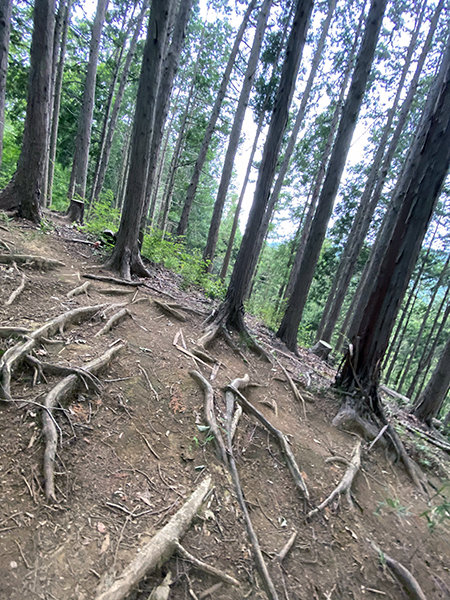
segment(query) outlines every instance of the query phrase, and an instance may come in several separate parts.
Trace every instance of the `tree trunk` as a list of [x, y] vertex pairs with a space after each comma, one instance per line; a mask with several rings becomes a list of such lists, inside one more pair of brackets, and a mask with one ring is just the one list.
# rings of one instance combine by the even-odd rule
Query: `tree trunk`
[[115, 207], [121, 211], [124, 201], [124, 197], [126, 189], [126, 184], [128, 176], [130, 162], [131, 148], [132, 127], [129, 127], [125, 134], [125, 139], [121, 159], [121, 173], [118, 182], [115, 199]]
[[68, 197], [71, 202], [68, 212], [69, 219], [71, 218], [72, 212], [72, 200], [76, 195], [79, 200], [84, 200], [86, 192], [87, 173], [94, 104], [96, 77], [102, 30], [108, 3], [109, 0], [98, 0], [92, 31], [86, 77], [84, 87], [82, 105], [78, 121], [78, 127], [75, 145], [74, 159], [73, 162]]
[[41, 216], [40, 211], [41, 197], [44, 183], [45, 163], [50, 107], [50, 95], [55, 5], [54, 0], [35, 0], [33, 23], [33, 31], [30, 58], [30, 71], [27, 107], [21, 153], [16, 172], [7, 186], [0, 194], [0, 208], [8, 210], [17, 208], [19, 216], [39, 224]]
[[450, 361], [450, 337], [446, 344], [436, 368], [424, 391], [421, 395], [418, 401], [413, 408], [412, 412], [417, 418], [431, 425], [431, 420], [438, 415], [442, 407], [448, 391], [450, 383], [450, 371], [449, 367]]
[[[153, 190], [158, 160], [158, 155], [160, 151], [164, 127], [168, 115], [170, 96], [172, 91], [174, 79], [178, 68], [181, 52], [184, 42], [186, 29], [192, 9], [193, 0], [184, 0], [180, 5], [179, 9], [176, 15], [175, 25], [170, 46], [163, 67], [161, 81], [161, 89], [159, 90], [156, 109], [156, 113], [162, 116], [158, 126], [153, 135], [150, 152], [150, 159], [147, 177], [145, 201], [142, 216], [140, 228], [140, 239], [142, 244], [144, 231], [147, 220], [147, 215]], [[203, 41], [203, 36], [199, 52], [201, 52]], [[192, 86], [195, 83], [194, 78]], [[168, 210], [166, 216], [167, 219]]]
[[[431, 296], [427, 303], [427, 307], [414, 343], [410, 349], [408, 359], [404, 368], [402, 376], [399, 383], [399, 388], [402, 389], [406, 378], [409, 373], [411, 365], [423, 336], [423, 333], [435, 299], [445, 277], [450, 259], [450, 255], [449, 255], [437, 281], [432, 291]], [[411, 385], [406, 395], [410, 395]]]
[[[450, 307], [447, 302], [450, 289], [448, 286], [445, 295], [441, 302], [434, 320], [423, 351], [419, 361], [415, 372], [407, 391], [407, 397], [411, 398], [419, 396], [418, 384], [422, 374], [426, 377], [426, 369], [430, 366], [434, 352], [439, 342], [441, 334], [444, 328], [449, 315]], [[439, 327], [438, 328], [439, 317], [442, 312], [444, 307], [447, 304], [447, 307], [443, 316]], [[422, 386], [424, 382], [422, 379]], [[436, 329], [438, 330], [436, 334]]]
[[[359, 325], [359, 319], [362, 314], [366, 298], [370, 295], [373, 282], [376, 280], [379, 265], [390, 238], [392, 229], [399, 207], [391, 202], [386, 213], [371, 252], [370, 261], [365, 268], [350, 306], [344, 319], [336, 347], [336, 351], [340, 350], [346, 337], [351, 338]], [[411, 81], [407, 95], [402, 105], [398, 121], [382, 166], [381, 174], [374, 191], [374, 201], [379, 199], [402, 131], [419, 82], [419, 77], [433, 37], [434, 30], [442, 8], [442, 0], [437, 6], [431, 22], [427, 38], [418, 61], [414, 75]], [[393, 198], [398, 202], [401, 200], [397, 194], [393, 194]], [[404, 164], [407, 165], [407, 159]]]
[[128, 78], [129, 71], [135, 54], [138, 41], [146, 11], [148, 7], [148, 0], [144, 0], [141, 11], [138, 17], [132, 40], [131, 40], [123, 68], [119, 79], [119, 83], [111, 113], [103, 145], [102, 145], [98, 161], [97, 173], [93, 185], [91, 197], [91, 204], [96, 202], [102, 190], [105, 178], [111, 152], [113, 139]]
[[347, 353], [344, 363], [336, 379], [336, 384], [347, 391], [358, 390], [363, 394], [357, 408], [382, 413], [377, 387], [381, 362], [403, 297], [420, 250], [421, 245], [450, 164], [450, 40], [444, 55], [439, 74], [431, 91], [403, 172], [394, 191], [402, 200], [387, 250], [383, 258], [372, 293], [367, 299], [359, 328], [353, 340], [353, 350]]
[[150, 145], [156, 121], [162, 115], [155, 115], [155, 111], [164, 49], [166, 40], [170, 8], [170, 3], [164, 0], [153, 0], [142, 64], [133, 125], [130, 162], [125, 199], [116, 243], [111, 257], [106, 266], [119, 273], [122, 278], [129, 280], [132, 274], [147, 276], [148, 273], [142, 262], [138, 246], [138, 238], [145, 193], [146, 176], [148, 167]]
[[8, 63], [8, 58], [10, 31], [12, 4], [12, 0], [0, 0], [0, 168], [2, 161], [3, 137], [5, 112], [5, 102], [6, 82]]
[[[316, 336], [317, 340], [321, 339], [330, 342], [335, 327], [362, 248], [381, 194], [374, 194], [374, 188], [381, 179], [385, 180], [388, 165], [382, 165], [391, 130], [405, 82], [416, 46], [422, 23], [427, 2], [424, 2], [409, 44], [399, 81], [396, 94], [386, 120], [378, 146], [371, 161], [371, 165], [357, 213], [353, 222], [336, 275], [329, 293]], [[401, 130], [400, 128], [394, 139], [395, 150]], [[410, 105], [405, 113], [402, 125], [404, 125]], [[430, 46], [427, 46], [424, 59]]]
[[203, 260], [208, 264], [207, 271], [211, 270], [217, 242], [220, 224], [227, 193], [231, 179], [233, 166], [238, 146], [244, 118], [255, 76], [265, 30], [267, 25], [270, 10], [273, 0], [264, 0], [259, 13], [253, 42], [243, 81], [238, 103], [234, 113], [234, 118], [223, 166], [218, 190], [216, 198], [205, 248], [203, 254]]
[[258, 257], [255, 253], [254, 248], [269, 199], [279, 153], [288, 118], [289, 110], [294, 91], [312, 8], [312, 0], [305, 1], [297, 0], [293, 24], [289, 37], [279, 85], [265, 143], [255, 191], [254, 198], [245, 232], [235, 264], [225, 299], [218, 310], [216, 319], [223, 321], [229, 326], [243, 332], [245, 328], [243, 318], [243, 303], [247, 293]]
[[61, 97], [63, 77], [67, 43], [67, 38], [70, 20], [70, 13], [72, 0], [67, 0], [63, 19], [62, 32], [59, 57], [54, 88], [50, 138], [48, 166], [47, 181], [47, 205], [51, 207], [52, 203], [53, 186], [58, 132]]
[[186, 198], [182, 213], [177, 229], [176, 234], [179, 236], [185, 235], [188, 223], [190, 213], [203, 167], [206, 159], [207, 153], [212, 137], [220, 112], [221, 107], [224, 99], [238, 51], [252, 12], [256, 4], [256, 0], [252, 0], [248, 6], [234, 42], [220, 85], [205, 132], [197, 159], [194, 168], [190, 184], [187, 191]]
[[297, 334], [299, 325], [321, 249], [345, 164], [365, 91], [370, 71], [387, 0], [372, 0], [361, 45], [358, 54], [350, 88], [345, 103], [323, 187], [319, 198], [318, 205], [308, 238], [298, 276], [292, 293], [288, 301], [286, 311], [279, 328], [277, 334], [285, 343], [290, 350], [297, 351]]

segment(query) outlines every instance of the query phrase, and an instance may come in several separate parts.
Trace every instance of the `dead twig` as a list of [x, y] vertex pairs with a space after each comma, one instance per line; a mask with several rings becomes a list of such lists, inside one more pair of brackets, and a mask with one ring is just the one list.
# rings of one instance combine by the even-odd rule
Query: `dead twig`
[[175, 543], [176, 553], [182, 558], [190, 562], [198, 569], [204, 572], [214, 576], [228, 584], [236, 586], [239, 586], [239, 582], [234, 578], [220, 570], [198, 559], [191, 554], [178, 542]]
[[211, 478], [207, 477], [197, 488], [185, 503], [161, 530], [157, 532], [147, 544], [141, 548], [132, 561], [106, 591], [97, 593], [96, 600], [123, 600], [134, 586], [147, 574], [151, 573], [155, 568], [168, 560], [176, 550], [176, 543], [187, 531], [194, 517], [200, 508], [211, 486]]
[[283, 373], [287, 380], [296, 400], [301, 403], [305, 420], [307, 419], [306, 412], [306, 408], [305, 401], [294, 382], [292, 378], [288, 372], [279, 360], [272, 354], [272, 355], [275, 360], [277, 364], [281, 369]]
[[298, 533], [297, 531], [294, 531], [288, 540], [283, 548], [275, 555], [273, 560], [277, 561], [281, 564], [288, 554], [292, 548], [294, 544], [297, 537]]
[[353, 502], [351, 498], [351, 488], [354, 478], [359, 470], [361, 463], [361, 441], [359, 438], [353, 450], [349, 465], [341, 481], [328, 497], [318, 506], [309, 512], [307, 516], [308, 519], [322, 510], [331, 503], [334, 499], [342, 494], [346, 495], [350, 507], [353, 508]]
[[155, 399], [159, 402], [159, 396], [156, 390], [152, 384], [148, 375], [146, 371], [139, 362], [138, 367], [139, 369], [143, 374], [147, 384], [149, 388], [153, 393], [155, 395]]

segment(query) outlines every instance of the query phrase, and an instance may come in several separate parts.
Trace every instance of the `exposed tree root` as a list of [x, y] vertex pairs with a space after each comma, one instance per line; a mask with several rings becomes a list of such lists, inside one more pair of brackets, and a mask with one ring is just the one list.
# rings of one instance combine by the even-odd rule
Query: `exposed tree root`
[[171, 307], [169, 304], [153, 299], [154, 304], [165, 314], [174, 318], [179, 321], [184, 322], [186, 321], [186, 317], [180, 312], [176, 309]]
[[19, 264], [29, 264], [37, 269], [48, 270], [59, 267], [66, 266], [62, 262], [57, 260], [40, 256], [27, 255], [13, 254], [0, 254], [0, 263], [7, 264], [11, 264], [15, 262]]
[[[11, 252], [11, 249], [5, 241], [1, 240], [0, 241], [0, 247], [4, 248], [7, 252]], [[6, 231], [9, 231], [6, 229], [5, 227]]]
[[214, 411], [214, 392], [210, 383], [197, 371], [191, 370], [189, 374], [200, 386], [203, 390], [205, 399], [204, 409], [205, 419], [215, 440], [220, 458], [225, 466], [228, 464], [227, 452], [223, 438], [217, 423]]
[[31, 355], [27, 355], [24, 360], [27, 363], [37, 371], [38, 376], [42, 377], [46, 374], [65, 377], [73, 374], [74, 375], [78, 376], [85, 386], [86, 390], [91, 389], [99, 393], [100, 388], [100, 382], [94, 375], [83, 368], [77, 367], [67, 366], [44, 362]]
[[274, 356], [273, 356], [277, 364], [281, 369], [284, 375], [285, 376], [297, 402], [301, 403], [303, 410], [305, 421], [307, 417], [306, 412], [306, 407], [304, 398], [303, 398], [289, 373], [278, 359]]
[[377, 545], [372, 542], [370, 542], [373, 549], [378, 553], [381, 564], [386, 564], [389, 569], [390, 569], [405, 591], [411, 600], [427, 600], [426, 597], [419, 584], [409, 570], [400, 563], [383, 552]]
[[239, 586], [239, 582], [234, 578], [230, 576], [222, 571], [198, 559], [191, 554], [177, 541], [175, 545], [177, 554], [182, 558], [190, 562], [198, 569], [217, 578], [230, 585]]
[[20, 284], [17, 289], [13, 291], [9, 297], [5, 302], [5, 306], [8, 306], [12, 304], [20, 294], [22, 292], [25, 287], [26, 277], [24, 273], [22, 273], [21, 283]]
[[247, 400], [239, 390], [230, 385], [225, 388], [235, 394], [237, 400], [242, 406], [244, 410], [258, 419], [269, 431], [277, 440], [289, 470], [294, 480], [296, 486], [307, 501], [309, 498], [309, 492], [308, 490], [293, 453], [288, 443], [284, 434], [266, 419], [262, 413]]
[[117, 296], [130, 295], [134, 293], [133, 290], [125, 289], [126, 290], [115, 288], [105, 288], [101, 289], [96, 290], [102, 295]]
[[117, 324], [127, 317], [131, 317], [131, 313], [126, 308], [122, 308], [122, 309], [110, 317], [110, 318], [105, 324], [94, 336], [97, 337], [105, 334], [111, 330]]
[[[240, 404], [238, 404], [235, 410], [235, 398], [234, 391], [230, 390], [225, 390], [226, 416], [226, 426], [230, 431], [231, 440], [233, 441], [242, 412], [242, 408]], [[243, 378], [238, 378], [232, 381], [231, 385], [233, 388], [238, 390], [246, 387], [249, 383], [249, 377], [246, 373]]]
[[0, 382], [1, 394], [4, 399], [11, 399], [10, 393], [11, 379], [13, 368], [28, 355], [36, 345], [42, 339], [52, 335], [59, 330], [61, 334], [65, 326], [78, 320], [87, 320], [100, 311], [105, 308], [106, 304], [75, 308], [48, 321], [43, 325], [29, 334], [27, 338], [24, 342], [19, 342], [7, 350], [0, 359]]
[[[57, 432], [54, 420], [51, 414], [51, 410], [59, 403], [75, 390], [79, 383], [78, 373], [69, 375], [57, 384], [47, 395], [43, 403], [46, 409], [42, 414], [43, 432], [46, 442], [44, 457], [44, 464], [43, 469], [44, 473], [45, 493], [47, 499], [56, 501], [54, 482], [54, 463], [57, 445]], [[112, 359], [124, 346], [123, 344], [118, 344], [107, 350], [101, 357], [87, 363], [82, 370], [94, 374], [107, 365]]]
[[350, 507], [353, 508], [353, 502], [351, 496], [351, 486], [356, 475], [360, 468], [361, 462], [361, 440], [358, 440], [354, 447], [348, 467], [343, 477], [338, 485], [326, 499], [318, 506], [307, 514], [308, 519], [322, 510], [332, 502], [335, 498], [345, 494]]
[[450, 444], [449, 444], [443, 440], [439, 439], [431, 434], [427, 432], [420, 429], [414, 427], [403, 421], [402, 424], [406, 429], [417, 435], [429, 443], [443, 450], [448, 453], [450, 453]]
[[85, 293], [87, 294], [88, 291], [91, 286], [91, 282], [85, 282], [85, 283], [69, 291], [66, 295], [67, 299], [68, 297], [69, 299], [82, 294]]
[[21, 327], [0, 327], [0, 339], [6, 339], [12, 337], [27, 337], [31, 332], [29, 329]]
[[173, 554], [177, 549], [176, 545], [180, 538], [186, 533], [193, 519], [200, 508], [211, 486], [211, 478], [207, 477], [197, 488], [185, 503], [162, 529], [138, 552], [133, 560], [125, 569], [116, 581], [107, 590], [96, 595], [95, 600], [123, 600], [145, 575], [150, 573], [159, 565], [164, 564]]
[[146, 282], [138, 281], [129, 281], [122, 279], [110, 276], [106, 276], [90, 274], [83, 274], [82, 276], [87, 279], [95, 280], [105, 282], [112, 283], [120, 285], [137, 287], [140, 286], [144, 286]]

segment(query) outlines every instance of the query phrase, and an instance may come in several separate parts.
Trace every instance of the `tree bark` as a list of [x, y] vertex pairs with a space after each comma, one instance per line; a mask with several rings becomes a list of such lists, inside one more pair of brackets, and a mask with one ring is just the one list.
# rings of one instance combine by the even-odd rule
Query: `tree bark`
[[109, 268], [119, 273], [122, 278], [130, 280], [132, 273], [145, 276], [149, 275], [141, 260], [138, 244], [138, 237], [145, 194], [146, 177], [148, 166], [150, 145], [155, 125], [155, 119], [159, 119], [162, 115], [155, 115], [155, 110], [161, 70], [163, 53], [166, 40], [170, 8], [170, 3], [163, 0], [153, 0], [142, 64], [134, 117], [129, 170], [124, 204], [116, 243], [111, 257], [107, 264]]
[[413, 408], [412, 413], [421, 420], [429, 424], [431, 423], [432, 418], [436, 417], [442, 407], [450, 385], [450, 371], [449, 367], [450, 361], [450, 337], [446, 344], [436, 368], [424, 391]]
[[450, 164], [450, 40], [448, 42], [439, 73], [431, 91], [404, 169], [394, 192], [402, 201], [387, 249], [382, 261], [374, 288], [366, 303], [358, 331], [353, 339], [353, 353], [348, 353], [335, 382], [346, 390], [364, 390], [363, 407], [372, 411], [376, 406], [380, 407], [377, 389], [381, 362], [405, 291], [420, 250], [421, 245]]
[[47, 180], [47, 205], [52, 206], [54, 173], [57, 143], [62, 86], [65, 60], [66, 56], [67, 38], [70, 20], [70, 12], [72, 4], [72, 0], [67, 0], [63, 20], [59, 57], [54, 88], [50, 138]]
[[48, 132], [48, 127], [50, 108], [50, 95], [55, 5], [54, 0], [36, 0], [34, 6], [33, 31], [30, 58], [30, 71], [27, 107], [21, 153], [16, 171], [12, 179], [4, 190], [0, 194], [0, 208], [5, 210], [18, 209], [19, 216], [39, 224], [41, 218], [40, 209], [42, 191], [44, 186], [45, 160]]
[[285, 314], [276, 335], [282, 339], [290, 350], [297, 351], [297, 333], [323, 242], [345, 164], [365, 91], [370, 71], [387, 0], [372, 0], [361, 45], [358, 54], [350, 88], [345, 103], [323, 187], [318, 201], [318, 205], [305, 248], [302, 262], [294, 288], [288, 302]]
[[208, 265], [207, 270], [210, 271], [212, 267], [212, 262], [215, 252], [223, 210], [231, 178], [234, 161], [238, 147], [244, 118], [255, 76], [265, 30], [267, 25], [270, 10], [273, 0], [264, 0], [259, 13], [253, 42], [237, 106], [234, 113], [234, 118], [222, 170], [217, 196], [214, 205], [211, 221], [205, 248], [203, 254], [203, 259]]
[[[424, 2], [408, 47], [394, 100], [388, 112], [379, 143], [371, 162], [371, 166], [361, 198], [357, 213], [353, 222], [336, 275], [329, 293], [316, 336], [317, 340], [321, 339], [330, 342], [351, 280], [357, 263], [358, 258], [371, 224], [372, 218], [379, 201], [380, 193], [374, 194], [374, 189], [380, 179], [385, 180], [389, 165], [383, 164], [383, 158], [390, 149], [386, 149], [394, 120], [415, 50], [423, 19], [426, 6], [426, 2]], [[402, 120], [402, 127], [394, 139], [394, 144], [391, 150], [395, 150], [410, 107], [410, 102]], [[427, 44], [422, 56], [424, 60], [430, 48]], [[438, 23], [435, 19], [434, 29]], [[432, 33], [429, 40], [431, 44]]]
[[130, 44], [122, 71], [119, 79], [119, 83], [115, 97], [105, 137], [104, 144], [102, 145], [98, 161], [97, 174], [94, 180], [91, 197], [91, 204], [96, 202], [102, 190], [109, 161], [112, 145], [123, 97], [128, 79], [129, 71], [135, 54], [138, 41], [146, 11], [148, 7], [148, 0], [144, 0]]
[[292, 99], [312, 9], [312, 0], [305, 1], [297, 0], [293, 23], [288, 40], [287, 48], [278, 89], [267, 136], [265, 143], [255, 191], [254, 198], [245, 232], [235, 264], [225, 299], [217, 311], [216, 319], [223, 321], [229, 326], [240, 331], [244, 331], [245, 327], [243, 319], [243, 303], [248, 291], [258, 256], [254, 252], [255, 245], [269, 199], [282, 139], [288, 119], [289, 109]]
[[220, 85], [205, 132], [197, 159], [194, 168], [190, 184], [188, 188], [185, 202], [180, 220], [178, 224], [176, 233], [179, 237], [186, 233], [190, 213], [195, 196], [201, 173], [203, 167], [206, 159], [207, 153], [220, 112], [221, 107], [224, 99], [238, 51], [240, 45], [251, 15], [256, 4], [256, 0], [251, 0], [248, 6], [234, 42]]
[[5, 103], [6, 83], [8, 64], [8, 57], [11, 19], [12, 5], [12, 0], [0, 0], [0, 168], [2, 161], [3, 139], [5, 112]]
[[[92, 31], [86, 77], [84, 84], [84, 88], [82, 105], [78, 121], [78, 127], [75, 145], [74, 159], [73, 162], [68, 197], [72, 205], [72, 199], [76, 196], [80, 199], [84, 200], [86, 193], [86, 185], [89, 153], [95, 94], [95, 88], [98, 60], [102, 30], [108, 4], [109, 0], [98, 0]], [[68, 215], [71, 219], [71, 206], [69, 206]]]

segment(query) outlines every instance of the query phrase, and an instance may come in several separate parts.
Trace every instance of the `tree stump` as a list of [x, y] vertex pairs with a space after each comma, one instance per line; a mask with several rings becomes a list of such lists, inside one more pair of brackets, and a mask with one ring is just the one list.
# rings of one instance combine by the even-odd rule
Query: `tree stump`
[[332, 349], [331, 345], [326, 342], [322, 340], [320, 340], [311, 348], [310, 352], [314, 354], [324, 360], [327, 360]]
[[68, 210], [67, 215], [71, 222], [76, 222], [82, 224], [84, 216], [84, 201], [77, 199], [71, 199], [70, 205]]

